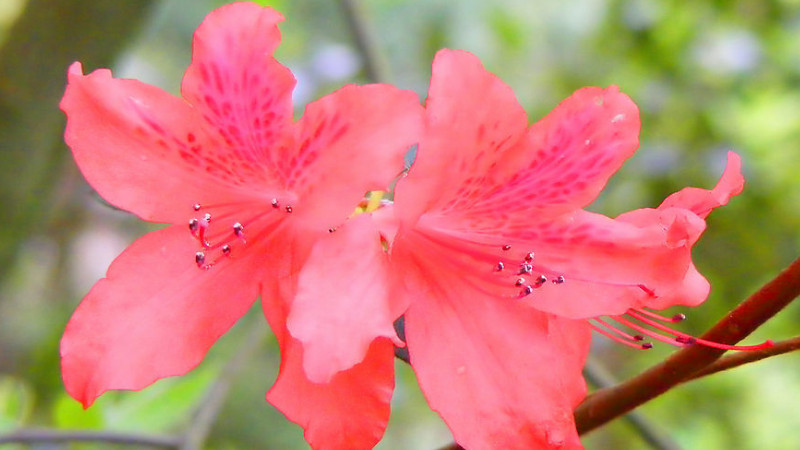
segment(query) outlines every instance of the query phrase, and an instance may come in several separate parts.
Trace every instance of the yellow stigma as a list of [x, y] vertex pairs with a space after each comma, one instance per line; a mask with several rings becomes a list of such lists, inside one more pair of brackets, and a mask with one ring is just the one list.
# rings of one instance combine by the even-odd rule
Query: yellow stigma
[[376, 210], [381, 206], [381, 202], [385, 194], [385, 191], [371, 191], [366, 195], [365, 199], [361, 201], [354, 211], [351, 217], [353, 217], [359, 214], [372, 212]]

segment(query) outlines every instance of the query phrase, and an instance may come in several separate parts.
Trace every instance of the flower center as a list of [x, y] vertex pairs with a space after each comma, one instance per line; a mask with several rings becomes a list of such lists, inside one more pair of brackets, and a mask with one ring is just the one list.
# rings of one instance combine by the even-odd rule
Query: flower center
[[194, 256], [198, 268], [209, 269], [224, 259], [233, 257], [262, 235], [264, 231], [280, 220], [287, 214], [291, 214], [294, 208], [290, 205], [282, 205], [278, 198], [272, 198], [269, 204], [250, 202], [237, 202], [218, 204], [205, 204], [195, 203], [191, 209], [197, 214], [189, 220], [188, 227], [192, 236], [200, 245]]

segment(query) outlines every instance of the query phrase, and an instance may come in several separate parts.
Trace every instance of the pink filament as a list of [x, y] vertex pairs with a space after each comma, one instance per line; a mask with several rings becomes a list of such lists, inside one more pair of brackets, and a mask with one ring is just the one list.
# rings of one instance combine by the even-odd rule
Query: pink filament
[[[756, 350], [770, 347], [774, 345], [772, 341], [768, 340], [761, 344], [749, 346], [740, 346], [724, 344], [697, 338], [692, 336], [669, 328], [659, 323], [649, 319], [635, 310], [629, 310], [627, 315], [657, 329], [681, 338], [687, 341], [685, 344], [681, 342], [677, 342], [678, 345], [690, 345], [694, 343], [700, 344], [709, 347], [725, 350]], [[646, 333], [655, 338], [654, 333]], [[617, 318], [622, 324], [624, 319]], [[641, 329], [637, 327], [633, 329]], [[625, 322], [631, 323], [626, 320]]]
[[628, 340], [633, 341], [641, 341], [643, 336], [634, 336], [619, 329], [609, 324], [601, 318], [595, 318], [594, 320], [599, 323], [612, 332]]
[[643, 327], [620, 316], [613, 318], [618, 322], [632, 329], [639, 331], [648, 336], [659, 341], [678, 346], [686, 346], [689, 344], [676, 341], [674, 338], [670, 338], [659, 334], [653, 331]]
[[670, 318], [661, 315], [647, 310], [643, 309], [636, 308], [631, 310], [663, 322], [674, 323], [680, 322], [686, 319], [686, 316], [682, 314], [677, 314]]
[[[724, 344], [706, 340], [672, 329], [658, 322], [659, 321], [674, 323], [684, 320], [685, 316], [681, 314], [668, 318], [652, 312], [641, 309], [629, 309], [625, 315], [629, 317], [619, 316], [613, 316], [613, 320], [626, 327], [639, 332], [644, 335], [632, 335], [612, 325], [600, 318], [593, 318], [589, 323], [593, 330], [615, 341], [634, 348], [647, 349], [653, 346], [649, 343], [639, 343], [646, 336], [662, 342], [681, 347], [698, 344], [708, 347], [724, 350], [736, 350], [741, 351], [758, 350], [774, 346], [772, 339], [760, 344], [748, 346], [740, 346]], [[658, 332], [662, 332], [675, 337], [666, 336]], [[654, 329], [646, 328], [645, 325], [650, 327]], [[634, 319], [640, 323], [628, 319]]]
[[[608, 338], [613, 340], [624, 345], [639, 349], [647, 349], [651, 347], [645, 345], [632, 342], [614, 334], [598, 326], [591, 322], [589, 323], [592, 329]], [[622, 332], [613, 328], [617, 331]], [[608, 326], [607, 324], [604, 325]]]

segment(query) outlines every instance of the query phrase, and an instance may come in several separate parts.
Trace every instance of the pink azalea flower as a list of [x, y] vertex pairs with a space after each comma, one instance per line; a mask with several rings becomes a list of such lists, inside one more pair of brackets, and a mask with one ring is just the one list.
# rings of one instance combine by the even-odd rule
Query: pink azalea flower
[[482, 67], [478, 59], [467, 52], [443, 50], [435, 58], [426, 109], [426, 124], [415, 161], [406, 178], [397, 183], [393, 211], [399, 224], [391, 246], [392, 270], [400, 284], [393, 294], [406, 305], [405, 332], [411, 363], [431, 407], [440, 413], [460, 445], [469, 448], [531, 448], [580, 447], [571, 412], [587, 392], [581, 371], [589, 347], [592, 328], [601, 329], [618, 340], [643, 348], [642, 337], [624, 332], [623, 325], [633, 325], [637, 332], [682, 346], [693, 340], [660, 324], [672, 321], [643, 308], [661, 309], [673, 305], [697, 305], [707, 297], [709, 285], [692, 264], [690, 250], [704, 229], [706, 216], [743, 188], [738, 156], [730, 152], [724, 176], [713, 190], [687, 188], [669, 197], [658, 208], [634, 210], [614, 219], [582, 209], [596, 198], [609, 178], [637, 148], [640, 123], [637, 106], [615, 87], [580, 89], [532, 127], [510, 88]]
[[[63, 381], [69, 394], [87, 406], [109, 389], [140, 389], [161, 378], [183, 374], [198, 365], [212, 344], [236, 322], [261, 294], [264, 313], [278, 338], [283, 358], [279, 378], [267, 397], [292, 420], [301, 424], [311, 445], [321, 448], [372, 447], [380, 438], [388, 418], [393, 379], [393, 320], [403, 312], [391, 303], [363, 299], [386, 299], [386, 285], [372, 282], [388, 265], [375, 227], [366, 215], [347, 221], [354, 207], [367, 191], [384, 188], [396, 176], [409, 146], [416, 142], [422, 125], [422, 110], [416, 94], [386, 85], [347, 86], [307, 106], [302, 119], [294, 123], [291, 93], [296, 82], [291, 72], [271, 57], [281, 38], [276, 24], [284, 19], [274, 10], [242, 1], [211, 12], [195, 33], [193, 59], [183, 79], [180, 98], [135, 80], [116, 79], [105, 69], [84, 75], [78, 62], [69, 68], [69, 82], [61, 106], [68, 118], [65, 138], [84, 177], [107, 201], [148, 221], [172, 224], [138, 239], [111, 264], [106, 277], [90, 290], [67, 325], [61, 344]], [[358, 329], [338, 330], [343, 313], [360, 321]], [[320, 354], [330, 360], [323, 369], [313, 365]], [[377, 249], [370, 258], [362, 257], [363, 248]]]

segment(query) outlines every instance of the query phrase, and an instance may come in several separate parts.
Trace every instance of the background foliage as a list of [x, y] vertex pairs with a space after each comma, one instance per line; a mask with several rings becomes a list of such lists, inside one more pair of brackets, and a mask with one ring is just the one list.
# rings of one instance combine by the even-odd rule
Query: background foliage
[[[712, 296], [704, 306], [691, 311], [683, 329], [698, 334], [800, 254], [800, 55], [800, 2], [793, 0], [684, 1], [680, 0], [458, 1], [370, 0], [360, 5], [383, 69], [392, 83], [425, 94], [433, 54], [442, 47], [469, 49], [513, 88], [533, 121], [580, 86], [617, 84], [637, 102], [644, 116], [640, 150], [618, 174], [592, 209], [612, 215], [639, 207], [656, 206], [666, 195], [686, 185], [711, 187], [723, 169], [726, 150], [733, 149], [743, 156], [747, 182], [745, 193], [711, 216], [708, 230], [694, 252], [697, 265], [712, 281]], [[280, 355], [256, 309], [212, 350], [205, 362], [189, 376], [160, 382], [141, 393], [110, 393], [85, 412], [64, 394], [58, 371], [58, 340], [71, 311], [117, 253], [151, 227], [105, 205], [81, 179], [61, 138], [64, 120], [57, 108], [69, 61], [82, 60], [86, 70], [111, 66], [117, 76], [137, 78], [177, 93], [181, 75], [190, 60], [191, 33], [208, 12], [225, 2], [210, 0], [95, 1], [69, 0], [5, 0], [0, 3], [0, 353], [0, 433], [24, 427], [131, 431], [144, 434], [205, 433], [198, 424], [197, 408], [214, 404], [208, 393], [226, 393], [205, 445], [211, 448], [305, 448], [302, 433], [262, 399], [277, 373]], [[798, 447], [796, 401], [800, 396], [799, 355], [788, 355], [688, 384], [644, 406], [640, 412], [674, 443], [687, 448], [793, 449]], [[365, 68], [340, 3], [315, 0], [263, 0], [286, 15], [278, 56], [300, 79], [295, 96], [298, 116], [306, 103], [348, 82], [366, 82]], [[398, 361], [399, 377], [390, 429], [379, 448], [434, 448], [452, 441], [445, 427], [424, 403], [409, 369]], [[672, 349], [662, 346], [640, 353], [598, 338], [591, 358], [621, 380], [664, 358]], [[620, 420], [584, 438], [588, 448], [647, 448], [627, 424]], [[796, 335], [800, 310], [794, 305], [771, 322], [752, 341]], [[244, 352], [246, 340], [256, 346]], [[244, 364], [232, 364], [243, 353]]]

